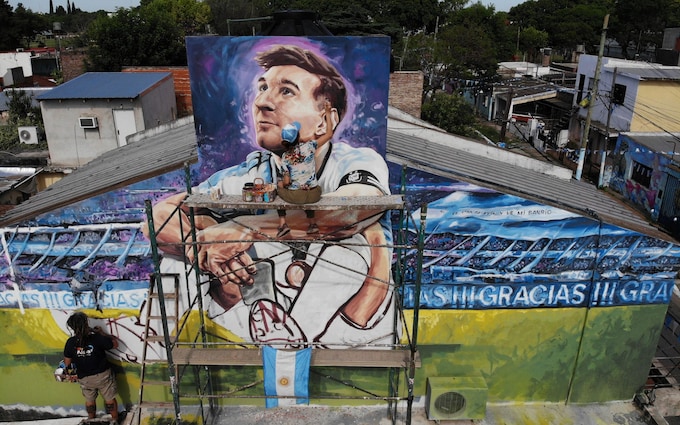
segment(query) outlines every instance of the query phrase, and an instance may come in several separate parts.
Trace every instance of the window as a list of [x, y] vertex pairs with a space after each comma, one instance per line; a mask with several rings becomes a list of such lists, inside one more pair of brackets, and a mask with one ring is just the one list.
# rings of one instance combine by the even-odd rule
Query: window
[[635, 161], [633, 161], [632, 167], [631, 180], [636, 182], [643, 186], [648, 188], [651, 182], [652, 168]]
[[613, 89], [612, 92], [612, 103], [620, 105], [624, 104], [626, 93], [626, 86], [621, 84], [615, 84]]
[[578, 88], [577, 95], [576, 104], [580, 103], [583, 97], [584, 86], [585, 82], [585, 75], [580, 75], [579, 78]]

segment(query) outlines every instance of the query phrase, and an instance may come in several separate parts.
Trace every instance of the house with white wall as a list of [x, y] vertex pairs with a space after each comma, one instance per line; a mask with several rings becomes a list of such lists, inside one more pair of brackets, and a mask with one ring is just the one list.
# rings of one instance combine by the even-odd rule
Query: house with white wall
[[[582, 106], [576, 116], [576, 130], [569, 135], [573, 141], [580, 142], [589, 108], [591, 112], [591, 128], [589, 132], [588, 147], [591, 151], [590, 158], [595, 164], [599, 163], [600, 151], [612, 150], [619, 132], [641, 133], [660, 132], [680, 132], [680, 122], [676, 118], [680, 113], [680, 107], [677, 103], [677, 98], [680, 93], [680, 67], [602, 57], [597, 94], [593, 100], [597, 56], [583, 55], [580, 60], [577, 75], [577, 89], [574, 103]], [[608, 135], [609, 139], [607, 144], [603, 143]]]
[[50, 159], [52, 167], [75, 168], [82, 166], [106, 152], [125, 145], [127, 136], [171, 121], [177, 118], [177, 112], [172, 74], [168, 72], [97, 72], [84, 74], [37, 97], [40, 103], [50, 155]]
[[[678, 192], [677, 178], [669, 175], [672, 168], [676, 168], [675, 156], [680, 154], [677, 148], [680, 131], [680, 106], [677, 101], [680, 94], [680, 67], [602, 57], [597, 94], [594, 89], [597, 57], [592, 55], [582, 55], [578, 69], [576, 103], [581, 105], [571, 136], [580, 141], [584, 131], [587, 114], [590, 107], [591, 121], [587, 146], [588, 160], [600, 175], [599, 182], [600, 186], [609, 186], [621, 194], [654, 221], [668, 222], [667, 229], [677, 236], [675, 199]], [[662, 206], [663, 199], [667, 200], [666, 205]], [[667, 212], [660, 215], [662, 208]]]
[[[632, 132], [647, 132], [680, 131], [680, 123], [677, 119], [680, 114], [680, 105], [676, 102], [680, 91], [680, 66], [667, 66], [651, 63], [603, 57], [600, 71], [597, 97], [593, 102], [591, 116], [592, 121], [603, 128], [607, 127], [613, 134], [619, 131]], [[597, 55], [583, 55], [580, 60], [578, 70], [576, 103], [580, 102], [594, 90], [595, 71], [597, 64]], [[579, 112], [579, 121], [585, 119], [588, 108], [582, 108]]]
[[17, 51], [11, 52], [0, 52], [0, 78], [2, 78], [2, 86], [4, 87], [22, 83], [23, 78], [32, 76], [32, 66], [31, 61], [32, 53], [18, 49]]

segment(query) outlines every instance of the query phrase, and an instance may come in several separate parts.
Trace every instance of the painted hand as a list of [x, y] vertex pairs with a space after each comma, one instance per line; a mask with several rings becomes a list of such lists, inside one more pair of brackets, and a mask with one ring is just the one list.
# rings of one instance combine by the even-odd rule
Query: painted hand
[[209, 272], [223, 284], [252, 285], [253, 281], [252, 275], [256, 272], [252, 259], [246, 252], [253, 243], [244, 239], [249, 239], [250, 231], [235, 227], [229, 223], [224, 223], [203, 230], [197, 234], [198, 243], [198, 265], [201, 270]]

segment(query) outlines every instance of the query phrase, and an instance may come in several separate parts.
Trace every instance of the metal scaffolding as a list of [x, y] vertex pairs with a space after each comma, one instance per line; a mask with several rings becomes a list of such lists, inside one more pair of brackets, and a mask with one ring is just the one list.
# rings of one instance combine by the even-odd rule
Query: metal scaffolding
[[[151, 277], [147, 309], [147, 321], [158, 320], [162, 323], [162, 335], [149, 333], [148, 321], [145, 334], [138, 408], [135, 413], [139, 424], [143, 411], [157, 408], [174, 409], [174, 424], [182, 424], [183, 400], [198, 400], [202, 423], [207, 423], [216, 414], [216, 401], [225, 398], [264, 398], [272, 396], [239, 395], [237, 391], [259, 385], [261, 381], [224, 393], [214, 392], [212, 375], [221, 367], [262, 367], [261, 343], [212, 341], [207, 330], [201, 287], [206, 281], [196, 262], [186, 261], [183, 273], [169, 274], [161, 270], [161, 252], [168, 247], [156, 237], [167, 223], [154, 223], [152, 204], [147, 200], [146, 210], [155, 272]], [[420, 358], [417, 346], [419, 302], [414, 303], [412, 323], [406, 323], [403, 301], [404, 255], [416, 252], [415, 300], [419, 300], [426, 211], [426, 206], [421, 207], [420, 225], [412, 225], [418, 232], [409, 239], [416, 243], [408, 245], [406, 225], [410, 218], [404, 208], [403, 194], [367, 197], [324, 197], [319, 203], [304, 205], [289, 204], [279, 199], [269, 202], [244, 201], [243, 197], [230, 195], [212, 196], [205, 194], [193, 194], [189, 192], [182, 204], [177, 207], [176, 214], [187, 214], [191, 229], [181, 229], [181, 233], [190, 236], [181, 246], [181, 252], [193, 252], [193, 258], [198, 258], [199, 244], [219, 244], [275, 242], [288, 245], [291, 250], [305, 250], [303, 242], [333, 245], [341, 244], [336, 240], [317, 235], [310, 240], [277, 240], [259, 235], [251, 240], [198, 241], [195, 220], [197, 211], [207, 209], [238, 209], [251, 210], [298, 209], [362, 211], [376, 217], [391, 209], [399, 211], [395, 244], [379, 246], [394, 251], [391, 284], [395, 305], [392, 344], [364, 344], [327, 349], [312, 341], [305, 345], [313, 346], [311, 367], [368, 368], [383, 368], [389, 376], [387, 394], [382, 395], [350, 385], [358, 395], [337, 395], [310, 394], [309, 399], [351, 399], [387, 402], [392, 422], [396, 424], [399, 402], [406, 402], [405, 424], [410, 425], [414, 395], [413, 390], [416, 368], [420, 367]], [[167, 380], [153, 381], [147, 378], [146, 368], [152, 363], [159, 363], [159, 359], [147, 359], [147, 345], [158, 341], [165, 349], [165, 359], [160, 359], [160, 363], [167, 367]], [[149, 401], [143, 387], [150, 385], [163, 385], [168, 387], [172, 401]], [[194, 294], [189, 303], [190, 310], [197, 311], [198, 323], [187, 324], [190, 314], [181, 311], [177, 301], [183, 291]], [[405, 393], [400, 395], [400, 378], [404, 375]], [[400, 342], [398, 329], [404, 329], [404, 334]], [[166, 292], [167, 288], [175, 288], [176, 293]], [[192, 378], [190, 383], [184, 383], [188, 375]], [[192, 280], [196, 286], [193, 290], [189, 286]], [[193, 394], [184, 390], [192, 386]], [[329, 376], [324, 377], [346, 384]], [[188, 330], [192, 325], [197, 331]]]

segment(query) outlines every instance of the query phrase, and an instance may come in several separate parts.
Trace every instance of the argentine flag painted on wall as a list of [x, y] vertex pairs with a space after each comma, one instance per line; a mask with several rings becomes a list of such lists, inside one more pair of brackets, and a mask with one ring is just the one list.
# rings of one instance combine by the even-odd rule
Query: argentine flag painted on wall
[[[308, 387], [311, 358], [311, 347], [299, 350], [281, 350], [268, 346], [263, 346], [262, 351], [264, 374], [264, 386], [266, 398], [266, 407], [268, 408], [298, 404], [307, 404], [309, 395]], [[271, 396], [293, 396], [298, 398], [276, 398]]]

